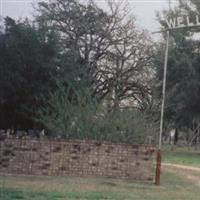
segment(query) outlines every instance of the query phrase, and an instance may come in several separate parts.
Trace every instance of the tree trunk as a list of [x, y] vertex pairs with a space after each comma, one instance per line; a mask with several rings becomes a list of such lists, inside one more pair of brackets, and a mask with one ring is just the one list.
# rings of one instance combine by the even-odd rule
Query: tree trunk
[[178, 141], [179, 133], [178, 128], [175, 128], [174, 142], [174, 145], [177, 145]]

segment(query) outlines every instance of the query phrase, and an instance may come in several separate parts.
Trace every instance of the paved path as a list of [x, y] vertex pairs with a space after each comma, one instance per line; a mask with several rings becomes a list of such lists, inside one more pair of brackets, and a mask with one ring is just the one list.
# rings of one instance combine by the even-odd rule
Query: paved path
[[189, 170], [198, 171], [200, 172], [200, 168], [199, 167], [195, 167], [182, 165], [167, 163], [162, 163], [162, 166], [166, 167], [168, 167], [166, 166], [173, 167], [181, 169]]

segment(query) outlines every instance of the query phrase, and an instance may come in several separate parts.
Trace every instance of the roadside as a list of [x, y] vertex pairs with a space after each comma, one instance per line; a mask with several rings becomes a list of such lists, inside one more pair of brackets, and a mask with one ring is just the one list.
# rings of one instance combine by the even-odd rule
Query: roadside
[[164, 146], [163, 149], [162, 157], [163, 163], [165, 163], [177, 166], [177, 168], [180, 164], [180, 168], [182, 166], [186, 166], [186, 168], [192, 167], [191, 168], [191, 170], [199, 170], [195, 168], [200, 168], [200, 151], [196, 151], [192, 148], [184, 147], [177, 147], [173, 149], [172, 151], [170, 146]]
[[192, 183], [190, 184], [194, 184], [199, 187], [200, 187], [200, 168], [188, 166], [178, 165], [167, 163], [163, 163], [162, 167], [163, 171], [170, 173], [174, 173], [180, 177], [181, 177], [189, 181], [190, 182]]

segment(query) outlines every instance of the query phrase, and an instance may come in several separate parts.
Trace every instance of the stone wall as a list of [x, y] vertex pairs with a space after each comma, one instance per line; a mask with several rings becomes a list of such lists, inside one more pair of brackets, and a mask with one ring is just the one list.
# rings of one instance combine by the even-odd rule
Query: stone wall
[[81, 141], [77, 140], [59, 141], [52, 140], [18, 139], [5, 139], [0, 142], [0, 172], [2, 173], [32, 175], [81, 176], [107, 177], [118, 178], [127, 178], [137, 180], [141, 180], [154, 181], [155, 169], [154, 163], [156, 152], [154, 148], [147, 146], [130, 145], [120, 144], [103, 143], [92, 141]]

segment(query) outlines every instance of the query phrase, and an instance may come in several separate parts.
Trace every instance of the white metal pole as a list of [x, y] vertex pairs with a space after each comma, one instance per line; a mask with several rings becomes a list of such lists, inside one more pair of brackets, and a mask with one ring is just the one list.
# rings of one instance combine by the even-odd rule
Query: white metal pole
[[164, 111], [165, 101], [166, 87], [166, 83], [167, 69], [168, 59], [169, 43], [169, 37], [170, 35], [168, 30], [167, 32], [166, 45], [165, 54], [164, 67], [163, 80], [162, 95], [162, 100], [161, 111], [160, 126], [159, 142], [159, 150], [161, 150], [162, 146], [162, 141], [163, 129], [163, 125]]

